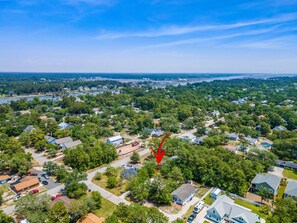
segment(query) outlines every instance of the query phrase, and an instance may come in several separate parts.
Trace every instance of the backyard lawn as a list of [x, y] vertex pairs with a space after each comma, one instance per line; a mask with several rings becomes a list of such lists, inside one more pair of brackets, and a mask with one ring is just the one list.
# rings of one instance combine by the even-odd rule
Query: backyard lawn
[[262, 218], [266, 219], [268, 216], [265, 214], [260, 212], [261, 208], [260, 206], [257, 206], [250, 203], [246, 201], [239, 199], [235, 199], [235, 203], [242, 206], [247, 208], [251, 210], [255, 213], [257, 214]]
[[98, 217], [102, 217], [106, 218], [112, 215], [112, 214], [116, 209], [116, 205], [109, 201], [103, 198], [101, 200], [101, 207], [98, 211], [97, 209], [94, 214], [98, 216]]
[[210, 192], [204, 199], [203, 201], [207, 204], [210, 205], [215, 201], [214, 199], [210, 197]]
[[282, 185], [279, 187], [278, 194], [278, 198], [282, 198], [285, 190], [286, 189], [286, 185]]
[[297, 173], [291, 170], [284, 169], [283, 174], [284, 177], [287, 178], [295, 180], [297, 180]]
[[117, 179], [119, 182], [117, 187], [113, 188], [109, 188], [107, 187], [107, 183], [108, 177], [103, 173], [100, 180], [95, 180], [95, 178], [92, 179], [92, 182], [98, 186], [103, 188], [112, 193], [118, 196], [122, 195], [121, 194], [121, 192], [125, 192], [126, 186], [128, 182], [128, 181], [124, 179], [123, 181], [120, 176], [120, 172], [122, 169], [123, 168], [118, 168], [116, 169]]

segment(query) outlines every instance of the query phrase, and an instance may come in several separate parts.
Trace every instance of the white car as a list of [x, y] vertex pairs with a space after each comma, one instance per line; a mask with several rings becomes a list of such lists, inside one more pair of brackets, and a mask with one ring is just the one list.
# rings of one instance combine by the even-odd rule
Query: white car
[[193, 212], [197, 214], [203, 209], [205, 203], [203, 201], [199, 201], [195, 206]]

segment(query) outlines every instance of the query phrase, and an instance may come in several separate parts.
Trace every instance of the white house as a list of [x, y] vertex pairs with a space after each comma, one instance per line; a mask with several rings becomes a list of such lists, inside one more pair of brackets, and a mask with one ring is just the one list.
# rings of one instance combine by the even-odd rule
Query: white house
[[187, 202], [191, 200], [197, 191], [198, 189], [191, 184], [183, 184], [171, 193], [173, 196], [173, 202], [178, 204], [183, 205], [187, 203]]
[[255, 223], [260, 222], [260, 217], [249, 209], [243, 207], [239, 205], [235, 204], [233, 200], [225, 195], [221, 195], [221, 196], [217, 198], [215, 202], [208, 208], [206, 218], [210, 219], [213, 222], [219, 223], [223, 222], [234, 223]]
[[118, 135], [118, 136], [111, 137], [106, 140], [107, 145], [108, 144], [111, 144], [115, 146], [119, 145], [119, 144], [123, 143], [123, 139], [122, 136]]

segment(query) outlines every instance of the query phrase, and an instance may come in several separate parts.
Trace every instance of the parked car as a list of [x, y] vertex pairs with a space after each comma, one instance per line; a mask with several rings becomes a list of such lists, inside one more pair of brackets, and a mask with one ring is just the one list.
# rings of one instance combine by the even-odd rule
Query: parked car
[[193, 212], [197, 214], [203, 209], [205, 203], [203, 201], [199, 201], [195, 206]]
[[123, 164], [122, 167], [122, 168], [126, 169], [127, 168], [127, 164]]
[[132, 168], [134, 166], [132, 164], [128, 164], [126, 165], [128, 168]]
[[62, 196], [63, 195], [59, 193], [57, 194], [52, 196], [51, 199], [53, 201], [57, 198]]
[[188, 221], [188, 222], [192, 222], [196, 217], [196, 215], [197, 214], [193, 213], [189, 216]]
[[136, 141], [132, 143], [132, 147], [138, 146], [140, 143]]
[[30, 194], [34, 194], [39, 193], [39, 189], [34, 189], [29, 192]]
[[49, 179], [50, 178], [48, 174], [45, 174], [44, 177], [45, 179]]
[[22, 196], [19, 194], [17, 194], [14, 199], [14, 201], [16, 201]]
[[72, 171], [73, 170], [72, 167], [68, 167], [67, 169], [68, 171]]

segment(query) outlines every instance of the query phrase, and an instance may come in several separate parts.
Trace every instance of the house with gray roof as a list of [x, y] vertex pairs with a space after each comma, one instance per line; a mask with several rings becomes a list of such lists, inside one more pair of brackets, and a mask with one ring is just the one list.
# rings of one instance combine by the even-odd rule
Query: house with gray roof
[[69, 149], [77, 147], [77, 146], [82, 144], [81, 140], [74, 140], [76, 141], [71, 141], [64, 143], [60, 144], [60, 147], [63, 149]]
[[29, 125], [22, 131], [25, 132], [29, 133], [31, 132], [36, 129], [32, 126], [34, 125]]
[[74, 140], [70, 137], [63, 137], [65, 138], [60, 138], [55, 140], [55, 144], [59, 145], [64, 144], [68, 142], [72, 142]]
[[281, 126], [277, 126], [272, 129], [275, 130], [280, 131], [287, 130], [287, 128], [283, 126], [279, 125]]
[[281, 181], [281, 177], [268, 173], [266, 174], [257, 174], [253, 180], [252, 181], [251, 192], [256, 192], [264, 188], [267, 188], [269, 194], [273, 195], [271, 196], [276, 196]]
[[183, 184], [171, 193], [173, 197], [173, 202], [178, 204], [183, 205], [187, 203], [188, 201], [192, 199], [192, 198], [198, 190], [198, 188], [197, 188], [191, 184]]
[[51, 136], [45, 136], [44, 138], [46, 139], [47, 143], [51, 144], [55, 144], [55, 140], [57, 139]]
[[296, 171], [297, 169], [297, 163], [295, 163], [291, 161], [277, 160], [277, 166], [284, 168], [291, 169]]
[[249, 209], [243, 207], [239, 205], [234, 203], [232, 199], [225, 195], [220, 195], [216, 200], [208, 209], [207, 211], [206, 218], [207, 218], [213, 222], [219, 223], [223, 222], [236, 223], [256, 223], [261, 221], [260, 217]]
[[289, 197], [293, 197], [291, 198], [297, 199], [297, 181], [293, 180], [290, 180], [290, 182], [289, 180], [286, 188], [284, 192], [284, 198]]
[[58, 128], [61, 130], [68, 129], [72, 128], [72, 125], [64, 122], [58, 124]]

